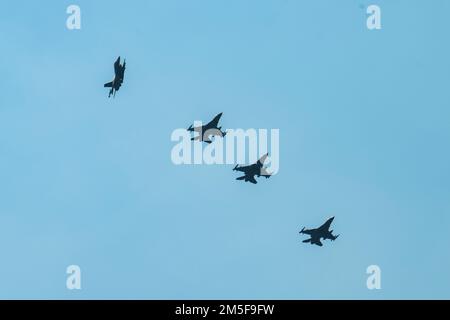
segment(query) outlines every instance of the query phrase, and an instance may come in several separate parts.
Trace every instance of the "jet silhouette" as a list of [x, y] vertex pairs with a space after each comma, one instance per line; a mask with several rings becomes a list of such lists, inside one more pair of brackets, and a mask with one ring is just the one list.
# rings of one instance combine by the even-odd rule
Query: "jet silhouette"
[[221, 131], [221, 127], [218, 127], [218, 123], [222, 115], [222, 113], [220, 113], [212, 120], [207, 124], [199, 127], [193, 127], [193, 125], [190, 126], [187, 130], [190, 132], [195, 132], [199, 133], [199, 135], [190, 139], [193, 141], [202, 141], [208, 143], [213, 143], [210, 139], [211, 136], [218, 136], [223, 137], [227, 134], [226, 133]]
[[300, 232], [300, 234], [305, 234], [310, 235], [311, 238], [309, 239], [304, 240], [303, 243], [308, 243], [310, 241], [311, 245], [315, 244], [319, 246], [323, 245], [320, 240], [322, 239], [325, 240], [329, 239], [333, 241], [337, 239], [339, 235], [335, 236], [332, 234], [333, 230], [329, 230], [330, 226], [334, 219], [334, 217], [328, 219], [323, 225], [316, 229], [308, 229], [310, 230], [303, 228]]
[[260, 177], [260, 176], [264, 176], [268, 179], [271, 175], [265, 170], [267, 169], [263, 166], [265, 161], [268, 156], [267, 152], [266, 154], [261, 157], [256, 163], [248, 166], [242, 166], [236, 165], [233, 171], [239, 171], [244, 173], [244, 176], [242, 176], [235, 179], [238, 180], [243, 180], [246, 182], [250, 182], [254, 184], [256, 184], [255, 176]]
[[119, 90], [123, 82], [126, 64], [125, 59], [122, 66], [120, 63], [120, 55], [115, 62], [114, 65], [114, 69], [115, 75], [113, 81], [104, 84], [104, 87], [108, 87], [111, 88], [108, 96], [109, 98], [112, 94], [115, 98], [115, 92]]

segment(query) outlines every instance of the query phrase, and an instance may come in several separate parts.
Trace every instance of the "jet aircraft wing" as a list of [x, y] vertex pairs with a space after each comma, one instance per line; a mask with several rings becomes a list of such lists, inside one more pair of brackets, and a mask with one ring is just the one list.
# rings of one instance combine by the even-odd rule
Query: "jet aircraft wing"
[[222, 115], [222, 113], [221, 113], [217, 115], [214, 119], [209, 122], [206, 126], [212, 128], [216, 128], [218, 125], [218, 123]]
[[320, 227], [318, 228], [322, 231], [328, 231], [332, 222], [333, 222], [334, 218], [335, 217], [333, 217], [329, 219]]
[[254, 183], [252, 184], [257, 184], [257, 182], [254, 177], [255, 176], [248, 176], [247, 178], [249, 182]]

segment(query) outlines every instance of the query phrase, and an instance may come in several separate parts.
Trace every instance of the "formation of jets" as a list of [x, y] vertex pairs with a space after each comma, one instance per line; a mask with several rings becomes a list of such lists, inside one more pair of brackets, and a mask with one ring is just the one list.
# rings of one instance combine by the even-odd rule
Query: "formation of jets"
[[[226, 135], [226, 131], [221, 131], [222, 127], [218, 126], [221, 117], [223, 113], [219, 113], [208, 124], [197, 127], [190, 126], [187, 131], [199, 134], [195, 136], [190, 141], [197, 141], [204, 142], [209, 144], [212, 143], [211, 137], [223, 137]], [[256, 184], [257, 182], [255, 176], [259, 177], [264, 176], [269, 179], [270, 175], [266, 170], [264, 166], [265, 161], [269, 154], [265, 154], [255, 163], [251, 165], [246, 166], [242, 166], [236, 165], [233, 171], [239, 171], [244, 173], [244, 176], [239, 177], [235, 180], [242, 180]]]
[[[223, 113], [219, 113], [208, 124], [197, 127], [190, 126], [187, 131], [199, 134], [191, 138], [192, 141], [204, 142], [209, 144], [212, 143], [211, 137], [225, 137], [227, 131], [222, 131], [220, 126], [218, 126]], [[234, 171], [242, 172], [244, 175], [235, 179], [237, 180], [242, 180], [253, 184], [257, 184], [255, 177], [259, 177], [263, 176], [267, 179], [271, 176], [266, 170], [264, 166], [268, 154], [264, 154], [256, 163], [246, 166], [236, 165], [233, 170]], [[335, 236], [331, 233], [334, 231], [329, 229], [335, 217], [332, 217], [326, 221], [323, 225], [315, 229], [307, 229], [303, 228], [299, 233], [309, 235], [309, 239], [303, 240], [303, 243], [309, 243], [312, 245], [323, 246], [321, 240], [328, 240], [335, 241], [340, 235]], [[116, 93], [120, 88], [123, 82], [126, 65], [125, 59], [123, 64], [120, 64], [120, 55], [114, 63], [114, 79], [110, 82], [104, 84], [104, 87], [111, 88], [108, 97], [115, 96]]]

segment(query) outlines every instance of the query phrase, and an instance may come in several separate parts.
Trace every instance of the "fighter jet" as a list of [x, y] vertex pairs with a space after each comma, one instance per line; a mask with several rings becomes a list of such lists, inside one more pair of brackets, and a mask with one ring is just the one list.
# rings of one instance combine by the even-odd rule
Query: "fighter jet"
[[244, 173], [244, 176], [242, 176], [235, 179], [238, 180], [243, 180], [246, 182], [250, 182], [254, 184], [256, 184], [255, 176], [260, 177], [260, 176], [264, 176], [268, 179], [271, 175], [267, 172], [265, 166], [264, 168], [264, 163], [267, 157], [268, 157], [268, 153], [267, 153], [261, 157], [256, 163], [248, 166], [242, 166], [236, 165], [233, 171], [239, 171]]
[[111, 88], [108, 96], [109, 98], [112, 94], [115, 98], [115, 92], [119, 90], [123, 82], [126, 64], [125, 59], [122, 66], [120, 63], [120, 55], [115, 62], [114, 65], [114, 69], [115, 75], [113, 81], [104, 84], [104, 88], [105, 87]]
[[310, 241], [311, 245], [315, 244], [319, 246], [323, 245], [320, 240], [322, 239], [325, 240], [329, 239], [333, 241], [337, 239], [339, 235], [335, 236], [332, 234], [333, 230], [329, 230], [330, 226], [334, 219], [334, 217], [328, 219], [323, 225], [316, 229], [308, 229], [310, 230], [303, 228], [300, 232], [300, 234], [305, 234], [310, 235], [311, 238], [309, 239], [304, 240], [303, 243], [308, 243]]
[[193, 141], [202, 141], [208, 143], [212, 143], [212, 142], [209, 137], [216, 136], [224, 137], [226, 134], [226, 132], [222, 132], [220, 127], [218, 127], [218, 123], [222, 115], [222, 113], [220, 113], [211, 121], [207, 124], [199, 127], [193, 127], [193, 125], [190, 126], [187, 130], [190, 132], [197, 132], [199, 135], [190, 139]]

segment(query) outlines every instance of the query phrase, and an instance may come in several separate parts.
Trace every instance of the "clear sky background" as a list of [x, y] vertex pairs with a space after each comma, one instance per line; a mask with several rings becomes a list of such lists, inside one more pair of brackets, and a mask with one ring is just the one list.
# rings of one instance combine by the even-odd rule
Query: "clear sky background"
[[[48, 1], [6, 1], [0, 11], [1, 90], [0, 106], [0, 298], [112, 298], [211, 299], [222, 298], [313, 299], [450, 298], [450, 123], [449, 1], [364, 0], [326, 1], [268, 0]], [[280, 128], [280, 174], [254, 185], [237, 181], [232, 165], [174, 166], [170, 160], [172, 130], [188, 126], [195, 120], [207, 121], [221, 111], [223, 128]], [[318, 226], [331, 216], [337, 216], [332, 227], [342, 236], [335, 242], [326, 241], [323, 248], [301, 243], [300, 228]], [[119, 55], [128, 59], [124, 84], [113, 100], [102, 85], [113, 78], [113, 62]], [[366, 6], [378, 3], [382, 11], [382, 31], [369, 31], [366, 27]], [[82, 291], [66, 290], [66, 266], [78, 264], [82, 271]], [[82, 30], [66, 30], [66, 7], [72, 3], [81, 6]], [[382, 290], [366, 289], [366, 268], [373, 263], [382, 269]]]

